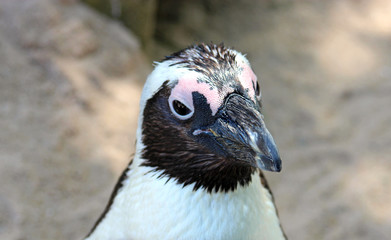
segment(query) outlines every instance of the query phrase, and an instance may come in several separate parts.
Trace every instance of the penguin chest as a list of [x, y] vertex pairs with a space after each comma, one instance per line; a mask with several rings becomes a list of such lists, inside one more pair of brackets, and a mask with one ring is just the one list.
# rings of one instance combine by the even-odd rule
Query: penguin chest
[[[189, 185], [185, 187], [164, 177], [158, 179], [156, 174], [139, 171], [131, 174], [121, 190], [116, 197], [110, 210], [90, 239], [210, 239], [283, 239], [276, 211], [269, 192], [262, 186], [258, 175], [254, 175], [251, 183], [245, 187], [239, 187], [234, 191], [226, 193], [226, 192], [209, 193], [203, 189], [193, 190], [193, 186]], [[94, 238], [95, 235], [104, 237]], [[110, 234], [104, 236], [105, 232]]]

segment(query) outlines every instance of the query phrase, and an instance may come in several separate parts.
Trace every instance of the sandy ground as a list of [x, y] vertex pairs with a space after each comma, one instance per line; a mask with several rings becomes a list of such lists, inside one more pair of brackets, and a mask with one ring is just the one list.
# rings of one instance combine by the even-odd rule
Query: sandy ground
[[[261, 81], [266, 122], [278, 145], [283, 159], [283, 171], [279, 174], [267, 174], [274, 192], [283, 225], [290, 239], [389, 239], [391, 232], [391, 16], [391, 3], [387, 1], [302, 1], [276, 4], [265, 10], [265, 4], [243, 3], [220, 8], [215, 15], [196, 19], [209, 23], [196, 37], [186, 32], [191, 21], [183, 21], [182, 28], [172, 25], [172, 32], [176, 45], [180, 46], [198, 40], [224, 42], [247, 54]], [[80, 239], [87, 233], [103, 209], [122, 168], [126, 165], [133, 151], [137, 112], [141, 86], [151, 65], [145, 58], [135, 37], [121, 26], [72, 1], [26, 0], [22, 1], [0, 0], [0, 181], [0, 239]]]
[[129, 160], [135, 140], [135, 130], [141, 84], [144, 80], [151, 65], [146, 63], [138, 42], [132, 34], [117, 23], [109, 21], [90, 10], [78, 4], [55, 4], [55, 1], [0, 1], [0, 63], [0, 173], [2, 185], [0, 189], [0, 239], [79, 239], [86, 234], [101, 211], [118, 173]]

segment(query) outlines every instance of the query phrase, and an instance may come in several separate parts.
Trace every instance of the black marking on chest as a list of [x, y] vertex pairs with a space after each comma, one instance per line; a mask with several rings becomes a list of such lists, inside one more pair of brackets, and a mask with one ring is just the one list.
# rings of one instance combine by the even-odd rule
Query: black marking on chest
[[171, 113], [167, 101], [170, 91], [168, 86], [165, 84], [152, 98], [147, 101], [144, 111], [142, 128], [143, 142], [145, 146], [142, 156], [145, 160], [142, 165], [151, 167], [156, 171], [162, 171], [160, 177], [165, 176], [176, 181], [184, 186], [194, 183], [194, 190], [201, 188], [205, 188], [208, 192], [217, 191], [233, 191], [240, 185], [244, 186], [250, 183], [252, 173], [256, 170], [251, 167], [231, 160], [224, 156], [224, 151], [220, 151], [217, 147], [209, 142], [208, 138], [201, 138], [197, 140], [191, 136], [194, 128], [198, 128], [205, 124], [209, 124], [213, 119], [209, 106], [203, 96], [193, 92], [194, 101], [202, 101], [200, 102], [195, 102], [195, 114], [188, 121], [181, 121], [176, 119]]
[[[266, 179], [262, 171], [259, 171], [259, 175], [261, 180], [261, 185], [262, 183], [263, 187], [267, 189], [271, 196], [271, 201], [272, 199], [273, 204], [275, 207], [276, 214], [279, 219], [279, 217], [278, 210], [276, 206], [274, 196]], [[284, 237], [284, 239], [288, 239], [286, 234], [283, 228], [282, 227], [281, 222], [279, 222], [279, 225]]]
[[112, 204], [113, 206], [114, 200], [115, 198], [123, 186], [124, 181], [127, 179], [127, 173], [129, 170], [129, 166], [132, 164], [133, 160], [131, 160], [128, 165], [128, 166], [122, 173], [115, 186], [113, 191], [105, 208], [103, 212], [98, 219], [91, 230], [86, 237], [87, 238], [94, 232], [97, 227], [102, 221], [111, 208]]

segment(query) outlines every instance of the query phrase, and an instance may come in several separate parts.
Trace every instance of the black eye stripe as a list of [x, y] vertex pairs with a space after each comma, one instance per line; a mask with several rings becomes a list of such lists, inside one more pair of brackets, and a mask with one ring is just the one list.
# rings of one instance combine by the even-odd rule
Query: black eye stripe
[[187, 114], [191, 113], [191, 110], [187, 107], [181, 102], [177, 100], [174, 100], [172, 104], [173, 106], [174, 111], [179, 115], [184, 116], [189, 115]]
[[256, 83], [255, 92], [256, 96], [259, 96], [260, 92], [260, 89], [258, 81]]

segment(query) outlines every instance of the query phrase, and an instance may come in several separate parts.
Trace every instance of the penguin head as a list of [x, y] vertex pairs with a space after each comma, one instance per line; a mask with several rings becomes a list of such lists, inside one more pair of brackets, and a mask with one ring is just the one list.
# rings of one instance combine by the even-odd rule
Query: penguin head
[[158, 172], [160, 177], [166, 176], [184, 185], [194, 184], [194, 189], [204, 188], [210, 191], [226, 191], [235, 190], [238, 185], [245, 185], [250, 182], [252, 173], [257, 169], [261, 169], [269, 171], [281, 171], [281, 162], [276, 145], [265, 125], [261, 109], [261, 94], [259, 84], [256, 76], [252, 70], [248, 61], [241, 53], [220, 45], [208, 45], [202, 44], [193, 46], [173, 54], [157, 64], [155, 68], [146, 81], [143, 92], [140, 105], [141, 112], [138, 139], [142, 144], [142, 165], [147, 166]]

